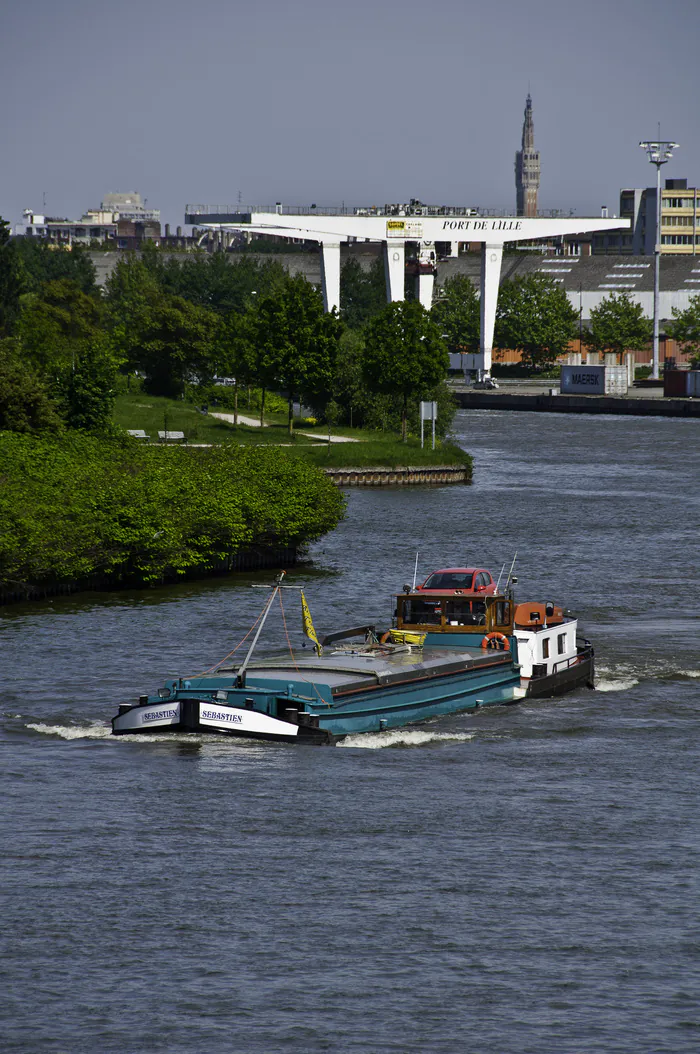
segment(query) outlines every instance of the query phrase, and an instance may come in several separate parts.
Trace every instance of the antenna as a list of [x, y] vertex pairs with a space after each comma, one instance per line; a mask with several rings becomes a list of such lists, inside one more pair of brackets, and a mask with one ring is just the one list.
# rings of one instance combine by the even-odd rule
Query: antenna
[[513, 572], [517, 557], [517, 550], [515, 552], [512, 563], [509, 571], [505, 589], [507, 592], [513, 573]]
[[417, 550], [415, 560], [413, 580], [413, 585], [412, 587], [414, 591], [416, 586], [417, 570], [419, 553]]
[[504, 561], [496, 585], [496, 592], [498, 592], [500, 584], [501, 579], [506, 565]]

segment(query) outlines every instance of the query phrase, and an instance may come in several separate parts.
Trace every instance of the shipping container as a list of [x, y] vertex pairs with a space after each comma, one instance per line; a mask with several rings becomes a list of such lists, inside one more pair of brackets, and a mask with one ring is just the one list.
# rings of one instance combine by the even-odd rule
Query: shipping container
[[687, 393], [688, 395], [696, 398], [700, 398], [700, 370], [691, 370], [688, 374], [688, 388]]
[[626, 395], [628, 388], [628, 373], [627, 366], [593, 365], [563, 365], [561, 372], [561, 394], [615, 395]]

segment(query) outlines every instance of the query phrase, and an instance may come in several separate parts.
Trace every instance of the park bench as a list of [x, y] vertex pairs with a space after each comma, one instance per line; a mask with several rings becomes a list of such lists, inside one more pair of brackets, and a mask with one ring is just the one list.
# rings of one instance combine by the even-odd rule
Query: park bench
[[150, 436], [142, 429], [127, 429], [129, 435], [136, 439], [149, 440]]
[[169, 430], [165, 431], [158, 431], [158, 437], [160, 442], [186, 442], [185, 433], [182, 431], [174, 431]]

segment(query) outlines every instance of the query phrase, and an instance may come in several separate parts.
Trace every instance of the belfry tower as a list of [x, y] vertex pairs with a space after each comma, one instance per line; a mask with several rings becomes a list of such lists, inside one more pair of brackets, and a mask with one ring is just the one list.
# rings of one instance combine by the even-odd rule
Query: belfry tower
[[516, 188], [516, 212], [517, 216], [537, 217], [537, 198], [540, 179], [540, 153], [534, 149], [534, 129], [531, 97], [528, 92], [526, 103], [522, 135], [522, 149], [516, 153], [515, 164]]

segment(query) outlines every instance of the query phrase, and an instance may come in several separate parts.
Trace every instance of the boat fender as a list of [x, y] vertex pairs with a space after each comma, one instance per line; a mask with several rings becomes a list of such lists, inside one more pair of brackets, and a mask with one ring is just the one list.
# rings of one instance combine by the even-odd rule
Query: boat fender
[[390, 637], [391, 635], [390, 631], [388, 631], [381, 635], [379, 642], [380, 644], [384, 644], [390, 641]]
[[502, 650], [509, 650], [510, 645], [507, 636], [500, 632], [490, 632], [482, 639], [481, 646], [483, 649]]

